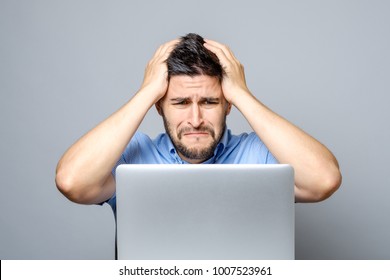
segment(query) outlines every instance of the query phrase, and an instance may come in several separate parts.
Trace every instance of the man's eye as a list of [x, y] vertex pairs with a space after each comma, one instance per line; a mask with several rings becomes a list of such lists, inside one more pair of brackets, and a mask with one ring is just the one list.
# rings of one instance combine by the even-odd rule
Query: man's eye
[[203, 103], [205, 105], [213, 105], [218, 104], [218, 102], [214, 100], [204, 100]]
[[176, 105], [188, 105], [190, 102], [187, 100], [181, 100], [179, 101], [176, 102], [172, 104]]

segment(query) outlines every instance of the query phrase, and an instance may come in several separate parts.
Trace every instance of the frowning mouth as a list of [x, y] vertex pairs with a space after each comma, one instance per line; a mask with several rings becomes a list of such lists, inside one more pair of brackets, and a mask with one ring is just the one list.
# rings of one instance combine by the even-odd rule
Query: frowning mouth
[[199, 137], [203, 136], [207, 136], [210, 134], [207, 132], [201, 132], [195, 131], [197, 132], [187, 132], [182, 135], [187, 136], [194, 136]]
[[214, 132], [211, 128], [207, 127], [203, 127], [196, 129], [195, 129], [187, 127], [182, 129], [181, 129], [178, 134], [178, 138], [180, 139], [183, 137], [206, 137], [211, 136], [213, 139], [214, 137]]

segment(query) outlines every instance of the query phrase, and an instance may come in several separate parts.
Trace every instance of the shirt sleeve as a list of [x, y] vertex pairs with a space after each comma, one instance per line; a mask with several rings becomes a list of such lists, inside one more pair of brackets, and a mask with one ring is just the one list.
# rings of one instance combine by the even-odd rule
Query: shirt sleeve
[[[116, 179], [116, 168], [121, 164], [129, 164], [134, 157], [136, 157], [139, 152], [139, 147], [140, 139], [145, 135], [139, 132], [136, 132], [135, 134], [126, 147], [124, 151], [113, 168], [111, 172], [115, 179]], [[116, 217], [116, 191], [111, 198], [99, 204], [102, 205], [105, 203], [109, 204], [114, 212], [114, 216]]]
[[262, 164], [279, 164], [279, 163], [272, 153], [269, 150], [259, 137], [258, 137], [256, 133], [253, 132], [249, 134], [247, 139], [248, 143], [248, 147], [251, 152], [249, 153], [255, 157], [253, 160], [257, 163]]
[[113, 168], [112, 170], [112, 174], [116, 179], [116, 168], [121, 164], [130, 164], [139, 161], [139, 162], [142, 160], [139, 160], [141, 147], [142, 143], [146, 143], [151, 142], [150, 138], [146, 135], [140, 132], [136, 132], [126, 147], [124, 151]]

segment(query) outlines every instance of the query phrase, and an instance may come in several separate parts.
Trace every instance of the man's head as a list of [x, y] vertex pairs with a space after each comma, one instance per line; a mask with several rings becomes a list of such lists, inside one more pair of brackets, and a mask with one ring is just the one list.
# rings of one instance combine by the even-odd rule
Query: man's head
[[203, 46], [204, 41], [201, 36], [194, 34], [188, 34], [178, 43], [167, 59], [169, 86], [166, 95], [156, 105], [158, 111], [163, 118], [165, 128], [181, 158], [191, 163], [200, 163], [212, 157], [215, 149], [223, 134], [226, 124], [226, 116], [230, 113], [231, 106], [224, 97], [222, 90], [221, 84], [224, 72], [216, 55]]

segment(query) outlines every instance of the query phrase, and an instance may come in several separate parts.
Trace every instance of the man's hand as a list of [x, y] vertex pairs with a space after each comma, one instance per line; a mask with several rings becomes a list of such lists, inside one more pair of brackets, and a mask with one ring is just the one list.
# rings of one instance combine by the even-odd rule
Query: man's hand
[[146, 90], [152, 93], [155, 99], [154, 101], [156, 102], [164, 96], [167, 90], [168, 86], [168, 73], [166, 61], [172, 51], [176, 45], [179, 41], [177, 38], [160, 46], [157, 50], [152, 58], [147, 65], [145, 70], [143, 83], [142, 83], [140, 91]]
[[222, 86], [223, 93], [227, 101], [235, 106], [235, 97], [236, 97], [244, 92], [246, 93], [250, 93], [246, 83], [245, 77], [244, 68], [234, 55], [230, 49], [226, 46], [215, 41], [205, 39], [206, 44], [205, 42], [204, 46], [211, 51], [216, 54], [224, 70], [226, 75], [223, 79]]

